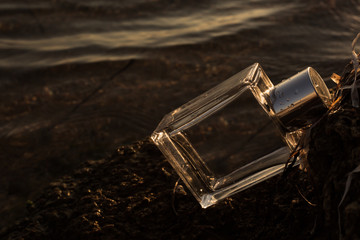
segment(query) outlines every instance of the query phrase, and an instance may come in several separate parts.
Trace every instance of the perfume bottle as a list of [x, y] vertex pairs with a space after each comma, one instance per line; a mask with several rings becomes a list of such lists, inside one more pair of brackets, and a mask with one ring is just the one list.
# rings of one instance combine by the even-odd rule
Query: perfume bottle
[[166, 115], [152, 134], [151, 138], [165, 156], [203, 208], [208, 207], [223, 199], [269, 178], [283, 171], [291, 151], [295, 148], [303, 133], [303, 128], [312, 124], [321, 116], [321, 112], [326, 112], [331, 103], [331, 97], [329, 91], [321, 77], [314, 69], [310, 67], [274, 86], [259, 64], [255, 63], [220, 84]]

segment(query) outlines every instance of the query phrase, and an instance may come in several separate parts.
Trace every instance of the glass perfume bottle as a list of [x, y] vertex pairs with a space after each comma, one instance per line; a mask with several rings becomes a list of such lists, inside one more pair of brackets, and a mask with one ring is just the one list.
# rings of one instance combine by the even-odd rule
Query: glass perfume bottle
[[284, 168], [290, 153], [296, 146], [302, 134], [302, 128], [310, 125], [318, 119], [321, 111], [326, 112], [331, 103], [330, 93], [323, 80], [315, 70], [310, 67], [288, 79], [274, 86], [258, 63], [255, 63], [220, 84], [166, 115], [152, 134], [151, 138], [165, 156], [203, 208], [208, 207], [223, 199], [269, 178], [281, 172]]

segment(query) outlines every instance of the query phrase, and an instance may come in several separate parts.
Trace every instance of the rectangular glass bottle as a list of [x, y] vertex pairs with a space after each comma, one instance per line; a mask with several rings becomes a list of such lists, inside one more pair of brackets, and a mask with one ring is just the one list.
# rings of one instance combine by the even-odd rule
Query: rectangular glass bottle
[[301, 135], [301, 129], [294, 128], [289, 132], [278, 119], [270, 100], [276, 97], [273, 85], [257, 62], [215, 87], [168, 114], [163, 118], [151, 137], [154, 142], [166, 157], [203, 208], [213, 205], [220, 200], [277, 174], [283, 170], [289, 156], [290, 151], [294, 148]]

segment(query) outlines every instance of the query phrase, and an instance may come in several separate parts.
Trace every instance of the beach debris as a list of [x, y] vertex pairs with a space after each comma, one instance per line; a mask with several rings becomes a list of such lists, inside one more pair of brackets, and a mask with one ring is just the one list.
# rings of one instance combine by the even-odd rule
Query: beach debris
[[[359, 64], [360, 58], [359, 60], [360, 53], [356, 53], [355, 47], [358, 42], [360, 38], [360, 32], [359, 32], [352, 42], [351, 60], [350, 63], [346, 66], [344, 71], [340, 79], [339, 79], [337, 74], [334, 74], [330, 77], [333, 82], [337, 83], [338, 87], [337, 86], [337, 91], [334, 97], [335, 100], [339, 100], [338, 97], [342, 97], [343, 93], [343, 90], [350, 89], [351, 89], [351, 98], [352, 106], [356, 108], [358, 108], [360, 104], [359, 101], [359, 96], [358, 89], [360, 86], [358, 83], [358, 79], [357, 78], [359, 70], [360, 72]], [[354, 74], [354, 79], [352, 79], [352, 74]]]
[[339, 84], [341, 79], [341, 76], [337, 75], [339, 74], [333, 73], [330, 78], [334, 83]]
[[359, 96], [357, 82], [357, 74], [359, 66], [359, 54], [357, 54], [355, 50], [355, 46], [360, 37], [360, 31], [355, 38], [352, 43], [352, 50], [351, 54], [352, 58], [352, 62], [354, 69], [354, 73], [355, 75], [354, 80], [351, 87], [351, 92], [352, 106], [357, 108], [358, 106], [359, 108]]
[[348, 192], [350, 188], [351, 182], [354, 174], [360, 172], [360, 165], [358, 165], [354, 170], [349, 173], [348, 174], [347, 181], [346, 179], [346, 184], [345, 188], [344, 193], [341, 200], [338, 205], [338, 216], [339, 234], [339, 239], [342, 239], [341, 230], [341, 219], [340, 208], [342, 204], [345, 199]]

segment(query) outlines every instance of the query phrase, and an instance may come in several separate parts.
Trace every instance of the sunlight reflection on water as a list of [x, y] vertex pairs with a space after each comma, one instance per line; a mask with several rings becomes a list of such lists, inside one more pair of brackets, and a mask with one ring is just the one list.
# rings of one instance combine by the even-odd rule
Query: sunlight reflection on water
[[[7, 38], [0, 38], [0, 49], [5, 57], [0, 59], [0, 67], [13, 68], [20, 67], [24, 68], [49, 66], [77, 62], [82, 63], [108, 60], [114, 61], [132, 58], [141, 58], [141, 54], [130, 51], [123, 53], [115, 49], [126, 48], [155, 48], [197, 43], [205, 41], [215, 37], [231, 34], [247, 28], [256, 28], [272, 23], [265, 18], [284, 11], [288, 11], [296, 6], [295, 4], [287, 4], [275, 5], [270, 8], [259, 7], [255, 8], [243, 7], [239, 5], [230, 4], [225, 2], [217, 4], [209, 8], [189, 14], [173, 15], [169, 13], [156, 17], [109, 23], [105, 21], [93, 20], [81, 20], [73, 22], [69, 27], [75, 32], [71, 34], [59, 33], [55, 36], [44, 35], [39, 37]], [[104, 30], [94, 31], [93, 29], [100, 29], [104, 26]], [[79, 51], [79, 49], [86, 49], [86, 51]], [[116, 51], [107, 51], [112, 49]]]

